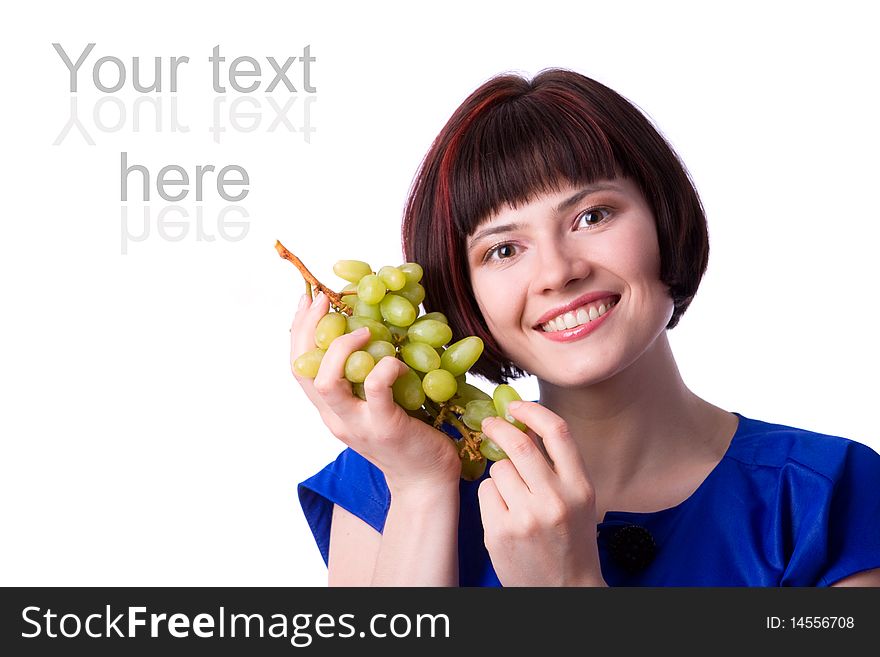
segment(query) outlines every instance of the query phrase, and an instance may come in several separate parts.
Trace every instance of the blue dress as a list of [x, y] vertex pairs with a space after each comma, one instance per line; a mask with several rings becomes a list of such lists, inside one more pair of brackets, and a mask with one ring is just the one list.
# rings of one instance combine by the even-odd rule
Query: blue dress
[[[691, 496], [676, 506], [652, 513], [609, 511], [598, 525], [598, 544], [603, 578], [611, 586], [827, 586], [854, 573], [880, 567], [880, 455], [866, 445], [847, 439], [750, 419], [738, 414], [738, 428], [723, 458]], [[299, 500], [326, 564], [328, 557], [332, 507], [336, 503], [381, 532], [391, 500], [382, 472], [351, 449], [345, 449], [335, 461], [298, 486]], [[477, 493], [480, 481], [460, 483], [459, 568], [461, 586], [500, 586], [484, 544]]]

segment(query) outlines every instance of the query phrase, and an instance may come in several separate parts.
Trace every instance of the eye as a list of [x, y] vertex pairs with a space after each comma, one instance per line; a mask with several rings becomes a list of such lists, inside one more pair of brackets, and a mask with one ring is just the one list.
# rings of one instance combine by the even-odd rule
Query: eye
[[501, 243], [490, 248], [486, 253], [484, 258], [484, 262], [492, 260], [501, 260], [508, 259], [514, 256], [516, 251], [515, 247], [509, 243]]
[[575, 229], [579, 229], [584, 228], [589, 229], [603, 223], [611, 213], [607, 208], [601, 207], [597, 207], [584, 210], [578, 214], [575, 223]]

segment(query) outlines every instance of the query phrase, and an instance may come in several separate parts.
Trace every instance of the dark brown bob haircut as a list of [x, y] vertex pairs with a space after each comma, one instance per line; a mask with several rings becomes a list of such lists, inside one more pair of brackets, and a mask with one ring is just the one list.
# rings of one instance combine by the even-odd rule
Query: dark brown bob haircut
[[615, 91], [581, 74], [565, 69], [544, 69], [530, 81], [518, 74], [501, 74], [485, 82], [458, 107], [434, 141], [415, 175], [405, 207], [402, 229], [404, 256], [424, 267], [425, 311], [441, 311], [447, 316], [455, 339], [474, 334], [484, 340], [484, 353], [471, 372], [497, 384], [526, 374], [503, 353], [488, 329], [475, 298], [470, 282], [466, 240], [483, 221], [505, 206], [517, 207], [542, 193], [555, 191], [561, 184], [582, 185], [604, 179], [627, 178], [636, 184], [654, 213], [661, 257], [661, 281], [667, 285], [675, 308], [666, 329], [674, 328], [693, 298], [707, 266], [709, 247], [706, 221], [702, 204], [685, 168], [671, 146], [638, 109]]

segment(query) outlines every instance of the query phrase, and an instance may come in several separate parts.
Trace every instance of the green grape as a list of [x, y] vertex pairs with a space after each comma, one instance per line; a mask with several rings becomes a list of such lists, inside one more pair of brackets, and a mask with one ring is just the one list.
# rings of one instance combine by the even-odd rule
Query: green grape
[[375, 361], [372, 355], [365, 351], [359, 350], [350, 354], [346, 361], [344, 368], [344, 375], [346, 379], [352, 383], [363, 383], [369, 373], [375, 365]]
[[414, 369], [423, 372], [429, 372], [440, 367], [441, 360], [434, 349], [428, 345], [421, 343], [409, 342], [400, 346], [400, 354], [405, 363]]
[[373, 274], [369, 274], [361, 278], [358, 283], [357, 292], [359, 299], [369, 304], [378, 304], [384, 297], [386, 293], [386, 287], [378, 275]]
[[419, 317], [417, 321], [428, 320], [432, 320], [439, 321], [443, 323], [448, 325], [448, 319], [443, 313], [439, 312], [431, 312], [426, 314]]
[[397, 268], [405, 274], [407, 283], [419, 283], [423, 275], [423, 269], [418, 263], [405, 263], [397, 267]]
[[519, 401], [521, 398], [512, 386], [505, 384], [501, 384], [496, 387], [493, 393], [493, 401], [497, 415], [506, 420], [522, 431], [526, 431], [526, 426], [507, 413], [507, 407], [510, 402], [515, 400]]
[[354, 307], [360, 299], [357, 295], [345, 295], [341, 297], [341, 301], [345, 304], [353, 309]]
[[408, 411], [414, 411], [422, 406], [425, 400], [425, 395], [419, 378], [412, 369], [409, 369], [397, 379], [392, 386], [392, 391], [393, 397], [396, 403]]
[[321, 361], [326, 351], [319, 348], [317, 348], [306, 352], [296, 358], [293, 364], [293, 368], [295, 373], [300, 376], [314, 379], [317, 375]]
[[341, 291], [340, 294], [344, 295], [347, 294], [356, 294], [357, 288], [357, 282], [348, 283]]
[[384, 283], [387, 289], [393, 291], [399, 290], [407, 283], [407, 277], [401, 270], [395, 267], [385, 266], [379, 270], [378, 275]]
[[339, 260], [333, 265], [333, 270], [336, 275], [343, 279], [357, 284], [363, 277], [372, 273], [372, 269], [368, 263], [356, 260]]
[[437, 320], [433, 319], [424, 319], [420, 318], [410, 326], [407, 332], [407, 337], [414, 342], [420, 342], [428, 344], [433, 347], [441, 347], [450, 341], [452, 337], [452, 332], [448, 325]]
[[404, 327], [411, 325], [416, 318], [417, 314], [417, 310], [407, 299], [396, 295], [392, 294], [384, 297], [379, 304], [379, 308], [382, 316], [387, 323], [397, 326]]
[[363, 383], [352, 383], [352, 390], [353, 394], [363, 400], [366, 400], [366, 395]]
[[393, 344], [387, 341], [382, 340], [378, 341], [372, 341], [363, 349], [373, 357], [377, 364], [385, 356], [396, 357], [396, 350]]
[[346, 320], [347, 326], [347, 332], [352, 332], [362, 327], [366, 326], [370, 331], [371, 336], [370, 341], [382, 341], [391, 342], [391, 334], [389, 330], [383, 323], [364, 317], [348, 316]]
[[466, 372], [476, 363], [483, 351], [483, 342], [479, 337], [473, 336], [469, 336], [449, 346], [444, 353], [441, 362], [441, 367], [456, 376], [462, 375]]
[[381, 322], [383, 318], [378, 305], [369, 304], [364, 302], [357, 296], [353, 308], [353, 314], [360, 317], [366, 317]]
[[403, 297], [409, 301], [417, 309], [425, 297], [425, 289], [419, 284], [408, 281], [404, 287], [399, 290], [394, 292], [393, 294]]
[[345, 315], [337, 312], [330, 312], [323, 316], [318, 322], [315, 329], [314, 337], [315, 345], [320, 348], [326, 350], [335, 339], [341, 336], [345, 333], [347, 323]]
[[465, 407], [465, 411], [461, 418], [467, 427], [475, 431], [481, 431], [482, 421], [487, 417], [498, 416], [492, 400], [472, 400], [467, 403]]
[[484, 473], [488, 464], [487, 458], [481, 458], [475, 461], [465, 454], [460, 457], [462, 467], [461, 472], [461, 478], [467, 481], [475, 481], [481, 477]]
[[452, 375], [444, 369], [435, 369], [426, 373], [422, 381], [422, 386], [425, 393], [429, 398], [436, 402], [441, 403], [447, 401], [456, 393], [457, 387], [457, 383]]
[[508, 458], [506, 454], [496, 443], [486, 436], [483, 436], [479, 448], [481, 454], [489, 460], [494, 461], [499, 461]]
[[452, 401], [461, 406], [465, 406], [471, 401], [475, 400], [492, 401], [492, 397], [482, 390], [464, 381], [458, 380], [458, 392]]

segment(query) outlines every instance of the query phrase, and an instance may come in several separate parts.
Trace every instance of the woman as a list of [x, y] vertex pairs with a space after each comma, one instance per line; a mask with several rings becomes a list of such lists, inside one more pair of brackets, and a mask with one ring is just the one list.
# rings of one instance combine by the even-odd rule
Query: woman
[[[544, 70], [531, 81], [512, 75], [500, 75], [481, 86], [456, 110], [428, 152], [412, 187], [403, 222], [405, 258], [425, 268], [426, 310], [446, 313], [455, 336], [479, 335], [487, 347], [473, 372], [497, 384], [527, 372], [539, 381], [540, 403], [524, 402], [508, 410], [532, 430], [528, 435], [502, 419], [483, 423], [483, 431], [508, 453], [477, 482], [460, 481], [458, 457], [446, 435], [409, 416], [392, 402], [390, 386], [406, 367], [393, 357], [380, 360], [365, 382], [366, 402], [354, 398], [342, 374], [345, 358], [368, 341], [368, 332], [348, 334], [332, 343], [314, 380], [298, 379], [332, 433], [349, 446], [334, 463], [300, 485], [300, 500], [328, 566], [330, 585], [659, 586], [880, 585], [880, 456], [860, 443], [751, 419], [714, 406], [687, 389], [666, 338], [693, 298], [708, 262], [707, 228], [699, 198], [673, 150], [634, 105], [603, 85], [571, 71]], [[313, 347], [314, 327], [329, 305], [320, 295], [311, 304], [303, 297], [292, 328], [292, 357]]]

